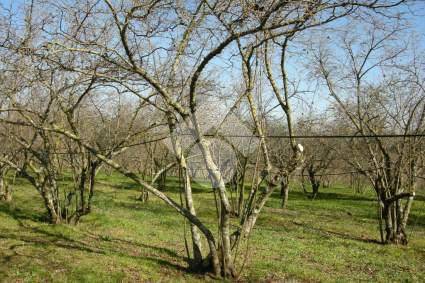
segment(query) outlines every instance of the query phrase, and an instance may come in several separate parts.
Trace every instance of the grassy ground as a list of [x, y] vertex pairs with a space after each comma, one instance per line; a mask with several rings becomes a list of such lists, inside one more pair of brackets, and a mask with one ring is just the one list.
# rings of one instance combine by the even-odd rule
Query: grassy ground
[[[205, 276], [187, 272], [182, 238], [184, 223], [182, 219], [158, 200], [153, 198], [146, 205], [137, 201], [138, 188], [129, 181], [115, 175], [111, 177], [100, 176], [94, 204], [94, 212], [84, 218], [78, 226], [43, 224], [44, 211], [40, 199], [32, 187], [20, 180], [16, 186], [14, 200], [11, 204], [0, 203], [0, 282], [76, 282], [193, 281], [212, 280]], [[344, 282], [349, 281], [408, 281], [425, 282], [425, 197], [419, 196], [413, 206], [409, 226], [410, 242], [408, 246], [383, 246], [375, 242], [378, 238], [377, 223], [375, 219], [376, 205], [371, 195], [357, 195], [347, 188], [336, 187], [329, 189], [323, 189], [317, 200], [311, 201], [296, 189], [291, 192], [287, 211], [279, 210], [279, 200], [277, 194], [270, 200], [249, 241], [250, 249], [240, 247], [239, 252], [248, 256], [242, 279], [248, 281], [278, 281], [292, 279], [303, 282], [330, 281]], [[205, 187], [198, 185], [194, 189], [198, 214], [216, 231], [211, 215], [215, 212], [211, 195]], [[168, 183], [172, 197], [178, 200], [176, 180]]]

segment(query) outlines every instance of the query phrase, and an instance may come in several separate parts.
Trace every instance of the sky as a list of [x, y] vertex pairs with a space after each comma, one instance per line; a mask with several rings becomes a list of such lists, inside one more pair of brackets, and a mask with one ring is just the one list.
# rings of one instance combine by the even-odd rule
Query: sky
[[[417, 46], [425, 50], [425, 1], [420, 0], [411, 2], [415, 4], [410, 5], [410, 11], [405, 7], [396, 8], [401, 12], [410, 14], [408, 16], [410, 24], [412, 25], [411, 32], [418, 33], [420, 41]], [[20, 6], [25, 3], [29, 3], [31, 0], [0, 0], [0, 13], [2, 13], [2, 7], [10, 7], [11, 5], [15, 8]], [[211, 62], [211, 65], [217, 67], [217, 65], [220, 70], [220, 65], [224, 68], [226, 58], [225, 53], [221, 57], [222, 59], [215, 60]], [[325, 109], [327, 104], [325, 100], [316, 98], [315, 107]], [[220, 79], [224, 81], [228, 80], [230, 84], [234, 79], [231, 73], [224, 72]], [[289, 67], [289, 69], [295, 78], [297, 75], [297, 69]], [[300, 87], [305, 89], [310, 87], [306, 85]], [[226, 80], [226, 76], [228, 77]]]

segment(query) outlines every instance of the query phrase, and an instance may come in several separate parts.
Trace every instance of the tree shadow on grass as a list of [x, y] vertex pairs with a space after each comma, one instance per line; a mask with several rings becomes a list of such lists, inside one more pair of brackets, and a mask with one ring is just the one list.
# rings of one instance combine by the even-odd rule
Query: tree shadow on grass
[[149, 203], [144, 203], [140, 201], [135, 200], [132, 196], [129, 200], [131, 200], [130, 202], [120, 201], [114, 202], [113, 205], [114, 207], [123, 209], [128, 210], [138, 210], [147, 212], [158, 215], [162, 215], [164, 217], [172, 216], [176, 216], [175, 210], [169, 207], [164, 205], [161, 203]]
[[[195, 182], [193, 183], [192, 184], [192, 193], [195, 194], [200, 194], [211, 193], [213, 192], [211, 188], [209, 187], [205, 187], [205, 186]], [[167, 184], [166, 187], [165, 191], [173, 193], [180, 193], [180, 192], [185, 189], [177, 183], [169, 183], [171, 184]]]
[[[71, 251], [72, 250], [78, 251], [90, 254], [95, 254], [107, 256], [111, 255], [120, 257], [129, 258], [135, 260], [146, 260], [172, 269], [176, 271], [185, 272], [189, 272], [188, 268], [178, 263], [186, 259], [174, 251], [164, 247], [159, 247], [152, 245], [116, 238], [110, 238], [104, 239], [100, 236], [95, 236], [87, 234], [85, 235], [88, 241], [76, 240], [62, 234], [45, 230], [38, 227], [30, 227], [23, 225], [20, 231], [13, 230], [0, 229], [0, 239], [13, 240], [23, 242], [23, 244], [14, 244], [9, 247], [13, 254], [0, 259], [2, 265], [12, 261], [13, 257], [22, 256], [28, 257], [28, 255], [20, 254], [16, 249], [20, 247], [24, 247], [29, 248], [27, 246], [42, 247], [44, 251], [42, 255], [36, 254], [30, 256], [45, 262], [45, 266], [49, 269], [49, 253], [54, 252], [49, 248], [59, 248]], [[127, 249], [140, 250], [137, 255], [126, 253], [121, 244], [125, 244]], [[114, 245], [114, 243], [120, 243], [120, 245]]]
[[315, 227], [312, 225], [306, 223], [302, 223], [295, 221], [290, 221], [295, 225], [301, 227], [305, 229], [313, 231], [319, 234], [324, 237], [329, 238], [335, 237], [343, 239], [357, 241], [367, 243], [382, 244], [379, 240], [356, 236], [341, 232]]
[[0, 202], [0, 212], [4, 213], [16, 220], [30, 220], [36, 222], [44, 222], [48, 221], [48, 217], [46, 214], [34, 212], [33, 210], [25, 209], [26, 208], [15, 207], [13, 203], [8, 203]]
[[106, 186], [115, 189], [131, 190], [135, 190], [139, 191], [141, 190], [141, 186], [138, 184], [134, 182], [129, 181], [119, 182], [109, 182], [101, 180], [97, 180], [96, 183], [97, 186]]
[[[361, 195], [353, 195], [341, 193], [329, 192], [319, 192], [315, 199], [311, 199], [311, 194], [293, 190], [289, 191], [289, 201], [292, 199], [302, 200], [306, 200], [309, 199], [313, 201], [316, 200], [332, 200], [355, 201], [374, 201], [376, 200], [372, 198], [367, 196]], [[281, 199], [280, 192], [277, 190], [273, 193], [272, 197], [276, 198]]]
[[416, 195], [414, 199], [416, 201], [425, 201], [425, 196], [423, 195]]
[[414, 213], [411, 213], [409, 216], [407, 227], [409, 227], [409, 225], [418, 226], [425, 226], [425, 216], [423, 215], [418, 215]]
[[[137, 260], [147, 260], [158, 264], [162, 266], [166, 266], [177, 271], [186, 272], [190, 270], [186, 267], [178, 263], [183, 260], [187, 262], [185, 257], [170, 249], [133, 241], [117, 238], [105, 237], [103, 240], [102, 236], [94, 236], [90, 234], [78, 231], [77, 233], [81, 235], [84, 240], [74, 239], [65, 235], [60, 231], [48, 231], [42, 228], [51, 229], [54, 225], [49, 225], [44, 227], [30, 226], [23, 221], [29, 220], [35, 222], [39, 222], [44, 220], [44, 216], [40, 215], [34, 215], [32, 211], [27, 211], [22, 209], [14, 208], [7, 204], [0, 203], [0, 211], [7, 214], [19, 223], [19, 229], [0, 229], [0, 239], [23, 242], [25, 244], [14, 244], [9, 247], [9, 250], [14, 251], [13, 255], [0, 258], [0, 262], [4, 264], [11, 261], [14, 256], [25, 256], [18, 253], [16, 249], [23, 246], [32, 245], [36, 247], [43, 247], [47, 252], [49, 247], [53, 247], [62, 248], [68, 250], [74, 250], [92, 254], [109, 255], [131, 258]], [[139, 255], [134, 255], [127, 253], [120, 247], [124, 244], [130, 250], [140, 250]], [[43, 261], [47, 261], [49, 257], [43, 254], [42, 256], [33, 255]], [[114, 243], [120, 243], [120, 245], [114, 245]], [[65, 225], [57, 225], [64, 227]]]
[[375, 199], [366, 196], [358, 195], [352, 195], [336, 193], [324, 192], [319, 192], [315, 200], [338, 200], [357, 201], [375, 201]]
[[[141, 191], [141, 185], [137, 184], [136, 182], [128, 181], [122, 181], [118, 183], [111, 183], [103, 181], [97, 181], [98, 184], [103, 186], [107, 186], [115, 189], [132, 190]], [[169, 181], [167, 180], [165, 187], [162, 191], [172, 193], [179, 193], [182, 189], [181, 185], [180, 185], [178, 180], [173, 180]], [[204, 185], [195, 181], [193, 181], [192, 186], [192, 191], [194, 194], [205, 193], [211, 193], [212, 189], [207, 186], [207, 187]], [[150, 184], [150, 181], [146, 181], [149, 182]]]

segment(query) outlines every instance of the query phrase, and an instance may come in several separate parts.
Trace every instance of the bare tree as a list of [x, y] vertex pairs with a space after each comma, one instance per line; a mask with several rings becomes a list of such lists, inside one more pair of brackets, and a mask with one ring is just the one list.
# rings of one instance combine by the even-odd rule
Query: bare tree
[[[355, 33], [342, 35], [343, 49], [348, 59], [345, 66], [335, 60], [323, 50], [318, 60], [319, 68], [330, 94], [356, 134], [364, 138], [356, 141], [357, 150], [350, 163], [368, 177], [376, 193], [379, 204], [379, 219], [385, 223], [385, 228], [380, 225], [382, 242], [407, 244], [406, 226], [415, 191], [414, 180], [418, 155], [416, 149], [421, 138], [408, 136], [423, 132], [424, 103], [423, 78], [417, 66], [418, 62], [422, 59], [415, 56], [411, 62], [402, 62], [400, 54], [408, 47], [400, 44], [399, 36], [401, 29], [395, 28], [388, 30], [379, 28], [379, 23], [375, 22], [370, 30], [367, 43], [359, 43]], [[401, 135], [399, 139], [386, 140], [380, 135], [395, 134]], [[379, 67], [382, 79], [378, 79], [376, 72]], [[400, 68], [401, 64], [406, 67]]]

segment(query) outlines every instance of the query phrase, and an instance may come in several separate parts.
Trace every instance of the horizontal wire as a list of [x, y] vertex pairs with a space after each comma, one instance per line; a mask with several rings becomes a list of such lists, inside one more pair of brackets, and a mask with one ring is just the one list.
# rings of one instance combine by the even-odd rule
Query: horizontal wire
[[[417, 137], [425, 137], [425, 134], [382, 134], [374, 135], [369, 135], [295, 135], [291, 136], [287, 135], [265, 135], [264, 138], [279, 138], [286, 139], [293, 138], [298, 139], [327, 138], [344, 138], [342, 139], [351, 138], [394, 138]], [[256, 135], [221, 135], [219, 136], [211, 134], [206, 134], [205, 137], [223, 137], [246, 138], [259, 138], [262, 136]], [[184, 133], [183, 136], [192, 135]]]

